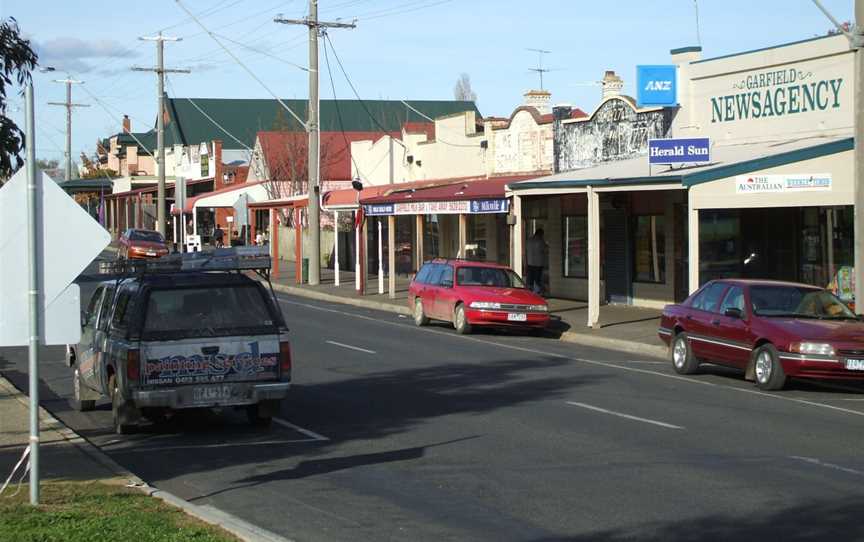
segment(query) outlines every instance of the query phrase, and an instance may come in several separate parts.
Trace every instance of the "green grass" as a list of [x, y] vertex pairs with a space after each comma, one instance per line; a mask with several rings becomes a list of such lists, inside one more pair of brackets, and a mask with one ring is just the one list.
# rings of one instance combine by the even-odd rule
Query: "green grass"
[[101, 483], [55, 483], [43, 483], [39, 507], [29, 506], [29, 489], [24, 485], [16, 497], [9, 498], [9, 488], [0, 499], [0, 541], [31, 542], [70, 542], [113, 541], [148, 542], [152, 541], [236, 542], [236, 538], [225, 532], [192, 518], [180, 510], [133, 489]]

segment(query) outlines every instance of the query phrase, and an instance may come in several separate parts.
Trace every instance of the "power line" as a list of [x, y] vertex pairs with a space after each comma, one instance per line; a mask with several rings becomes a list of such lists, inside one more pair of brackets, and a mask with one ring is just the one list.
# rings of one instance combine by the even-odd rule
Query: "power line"
[[366, 14], [358, 15], [356, 19], [366, 21], [386, 17], [404, 14], [451, 2], [453, 0], [440, 0], [423, 4], [423, 2], [428, 2], [428, 0], [419, 0], [417, 1], [408, 3], [403, 6], [370, 12]]
[[306, 127], [306, 122], [289, 107], [250, 69], [216, 37], [212, 31], [211, 31], [187, 9], [181, 0], [175, 0], [179, 7], [193, 18], [198, 25], [227, 53], [257, 82], [287, 111], [303, 126]]
[[[329, 60], [327, 42], [326, 40], [324, 45], [325, 58], [325, 62], [332, 91], [334, 100], [334, 104], [337, 114], [337, 118], [349, 157], [355, 168], [359, 176], [364, 179], [364, 177], [351, 151], [351, 146], [346, 134], [337, 97]], [[324, 33], [326, 37], [326, 30]]]

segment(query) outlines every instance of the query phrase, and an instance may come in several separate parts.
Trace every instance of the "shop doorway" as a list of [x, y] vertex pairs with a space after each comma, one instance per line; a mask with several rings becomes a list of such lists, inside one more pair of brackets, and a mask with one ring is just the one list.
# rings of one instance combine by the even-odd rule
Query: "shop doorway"
[[625, 209], [610, 209], [602, 212], [602, 218], [604, 234], [601, 240], [602, 260], [604, 268], [606, 296], [608, 303], [629, 304], [632, 298], [631, 254], [629, 234], [628, 215]]

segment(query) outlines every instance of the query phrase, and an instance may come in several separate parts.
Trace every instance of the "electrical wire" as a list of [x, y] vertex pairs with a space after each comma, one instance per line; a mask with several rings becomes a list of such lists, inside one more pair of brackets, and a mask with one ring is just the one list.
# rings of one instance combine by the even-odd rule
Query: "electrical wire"
[[250, 69], [226, 47], [222, 43], [215, 35], [188, 10], [183, 4], [181, 0], [175, 0], [179, 7], [193, 18], [200, 27], [235, 60], [235, 62], [239, 65], [269, 93], [287, 111], [306, 129], [306, 122], [289, 107]]
[[[326, 39], [324, 44], [325, 62], [333, 95], [334, 104], [340, 129], [344, 140], [349, 157], [355, 168], [359, 177], [365, 178], [360, 169], [351, 151], [351, 145], [346, 135], [337, 97], [333, 78], [329, 60], [327, 41]], [[326, 36], [327, 34], [326, 30], [322, 33]]]
[[409, 2], [401, 6], [371, 12], [356, 16], [357, 20], [362, 20], [366, 21], [376, 19], [408, 13], [451, 2], [453, 0], [439, 0], [431, 2], [427, 0], [418, 0], [413, 2]]
[[[82, 89], [89, 94], [92, 99], [96, 101], [99, 106], [113, 119], [119, 124], [122, 124], [122, 121], [108, 109], [104, 103], [84, 86], [82, 85]], [[155, 160], [157, 159], [144, 144], [130, 131], [128, 135], [132, 137], [144, 151], [148, 155]]]

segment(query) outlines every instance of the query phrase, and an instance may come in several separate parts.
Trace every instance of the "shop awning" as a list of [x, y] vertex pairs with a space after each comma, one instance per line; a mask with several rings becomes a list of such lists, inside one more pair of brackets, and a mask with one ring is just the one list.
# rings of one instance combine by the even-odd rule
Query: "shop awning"
[[264, 185], [266, 181], [259, 181], [257, 182], [247, 183], [235, 185], [203, 194], [187, 199], [185, 205], [184, 212], [190, 213], [196, 208], [225, 208], [232, 207], [236, 202], [238, 197], [242, 194], [247, 194], [250, 199], [250, 203], [257, 201], [268, 200], [268, 194]]
[[[158, 189], [158, 184], [153, 184], [153, 185], [124, 192], [119, 192], [104, 195], [106, 199], [114, 199], [135, 196], [148, 193], [157, 193]], [[200, 184], [214, 182], [214, 178], [210, 177], [211, 178], [206, 178], [189, 181], [187, 181], [187, 187]], [[170, 179], [166, 181], [166, 190], [174, 190], [174, 179]]]
[[[486, 177], [464, 177], [462, 178], [454, 178], [418, 181], [364, 187], [360, 192], [360, 201], [370, 198], [386, 195], [398, 191], [442, 186], [470, 181], [475, 182]], [[328, 210], [344, 210], [357, 208], [358, 194], [354, 188], [329, 191], [323, 195], [323, 209]]]
[[251, 202], [248, 207], [255, 210], [288, 208], [305, 207], [308, 205], [308, 198], [306, 194], [283, 198], [274, 200], [270, 200], [255, 202]]
[[592, 186], [596, 187], [629, 186], [636, 191], [640, 185], [650, 186], [667, 183], [683, 188], [703, 183], [829, 155], [853, 149], [854, 141], [851, 137], [836, 136], [823, 138], [819, 137], [780, 141], [771, 141], [729, 145], [712, 145], [711, 150], [711, 161], [705, 164], [673, 168], [663, 165], [653, 165], [649, 171], [648, 156], [601, 164], [597, 166], [508, 184], [508, 192], [530, 191], [534, 194], [553, 193]]
[[509, 211], [509, 205], [506, 199], [505, 191], [508, 184], [531, 178], [529, 174], [453, 183], [442, 186], [423, 188], [405, 188], [388, 194], [360, 199], [367, 215], [443, 214], [503, 213]]

